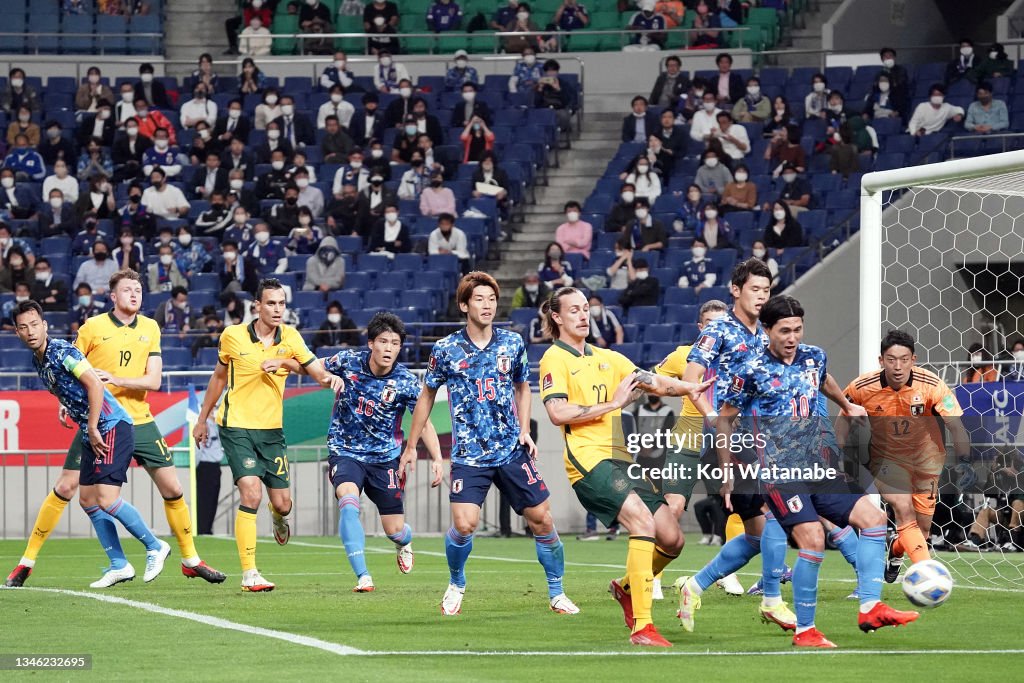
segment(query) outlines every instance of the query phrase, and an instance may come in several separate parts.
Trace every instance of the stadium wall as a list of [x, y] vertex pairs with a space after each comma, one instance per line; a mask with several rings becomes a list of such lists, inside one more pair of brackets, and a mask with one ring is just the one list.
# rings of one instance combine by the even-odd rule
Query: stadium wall
[[[940, 43], [950, 43], [960, 39], [952, 32], [934, 0], [846, 0], [822, 28], [822, 48], [827, 51], [866, 51], [877, 52], [880, 46], [887, 45], [895, 47], [929, 45]], [[937, 59], [949, 58], [949, 51], [938, 54]], [[912, 60], [919, 61], [923, 58], [921, 54], [915, 52]], [[903, 58], [904, 63], [910, 59], [908, 55]]]

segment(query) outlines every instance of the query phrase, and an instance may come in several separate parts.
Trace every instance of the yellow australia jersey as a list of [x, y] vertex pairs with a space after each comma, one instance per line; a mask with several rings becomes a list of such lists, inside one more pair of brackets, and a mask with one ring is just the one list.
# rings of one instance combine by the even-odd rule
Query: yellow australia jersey
[[[673, 431], [684, 439], [683, 444], [693, 444], [689, 450], [700, 452], [704, 426], [704, 419], [692, 400], [684, 395], [682, 399], [682, 409]], [[687, 358], [693, 345], [683, 345], [678, 347], [661, 361], [654, 369], [657, 374], [682, 380], [688, 363]], [[715, 376], [714, 369], [706, 369], [703, 379], [709, 379]], [[713, 386], [706, 391], [707, 400], [713, 405]]]
[[[161, 332], [155, 320], [138, 314], [133, 321], [126, 325], [116, 318], [111, 311], [90, 318], [80, 327], [75, 345], [95, 368], [106, 371], [112, 375], [133, 378], [144, 377], [150, 356], [161, 356]], [[136, 426], [153, 421], [146, 390], [131, 389], [110, 385], [105, 385], [132, 418]]]
[[[565, 398], [570, 403], [589, 406], [608, 401], [621, 381], [638, 367], [620, 353], [587, 345], [583, 354], [564, 343], [556, 340], [543, 356], [540, 363], [541, 397], [544, 402], [558, 398]], [[565, 442], [565, 467], [571, 484], [575, 483], [603, 460], [612, 459], [631, 460], [623, 439], [620, 411], [616, 410], [605, 414], [594, 421], [563, 426]]]
[[264, 346], [256, 334], [253, 322], [248, 325], [229, 325], [222, 333], [219, 345], [218, 361], [227, 367], [227, 392], [218, 411], [217, 422], [218, 426], [253, 429], [280, 429], [283, 425], [283, 393], [288, 372], [284, 370], [269, 374], [260, 368], [264, 360], [283, 359], [294, 359], [305, 367], [316, 360], [295, 328], [285, 325], [279, 325], [271, 346]]

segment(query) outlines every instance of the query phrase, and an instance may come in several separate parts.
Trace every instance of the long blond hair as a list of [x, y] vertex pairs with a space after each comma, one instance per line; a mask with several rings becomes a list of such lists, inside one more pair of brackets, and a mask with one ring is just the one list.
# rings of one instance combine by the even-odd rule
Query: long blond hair
[[544, 333], [554, 339], [559, 339], [559, 326], [553, 318], [554, 313], [561, 313], [561, 298], [573, 294], [582, 294], [581, 290], [570, 286], [562, 287], [552, 292], [542, 305], [540, 311], [542, 318], [542, 324]]

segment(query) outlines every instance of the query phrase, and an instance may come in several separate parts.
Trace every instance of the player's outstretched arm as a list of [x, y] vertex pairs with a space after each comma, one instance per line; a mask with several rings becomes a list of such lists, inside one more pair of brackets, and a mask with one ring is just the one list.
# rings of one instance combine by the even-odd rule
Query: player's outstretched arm
[[545, 402], [545, 408], [551, 422], [556, 426], [569, 425], [593, 421], [610, 412], [621, 409], [631, 401], [632, 393], [637, 387], [636, 375], [630, 372], [620, 383], [610, 400], [593, 405], [587, 406], [569, 402], [566, 398], [551, 398]]
[[156, 391], [160, 389], [162, 377], [162, 358], [158, 355], [152, 355], [147, 360], [145, 374], [140, 377], [128, 377], [116, 376], [98, 368], [94, 368], [97, 375], [103, 383], [131, 390]]
[[851, 402], [846, 396], [842, 389], [831, 374], [827, 373], [825, 379], [821, 387], [821, 392], [828, 398], [839, 406], [842, 415], [848, 417], [867, 417], [867, 412], [863, 407]]
[[[706, 372], [706, 368], [694, 362], [687, 363], [681, 380], [692, 383], [697, 383], [702, 381]], [[692, 401], [699, 412], [706, 417], [715, 417], [717, 414], [713, 407], [702, 394]]]
[[694, 382], [672, 378], [667, 376], [654, 374], [641, 370], [637, 375], [639, 387], [648, 393], [652, 393], [661, 396], [686, 396], [695, 402], [702, 396], [704, 391], [713, 384], [714, 379]]
[[194, 440], [197, 445], [205, 445], [208, 440], [208, 432], [207, 421], [218, 401], [223, 393], [227, 383], [227, 366], [219, 361], [209, 381], [202, 407], [192, 434]]

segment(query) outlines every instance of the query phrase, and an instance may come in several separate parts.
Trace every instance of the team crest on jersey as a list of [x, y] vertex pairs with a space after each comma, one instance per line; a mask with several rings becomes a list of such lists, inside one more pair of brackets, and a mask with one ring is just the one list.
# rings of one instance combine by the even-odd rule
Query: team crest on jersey
[[803, 510], [803, 505], [802, 501], [799, 496], [794, 496], [786, 500], [787, 508], [793, 513], [798, 513]]
[[946, 410], [953, 410], [956, 404], [954, 398], [951, 394], [947, 394], [942, 402], [942, 407]]
[[600, 363], [598, 366], [598, 370], [601, 371], [605, 371], [609, 369], [610, 368], [609, 364], [605, 363]]
[[819, 381], [819, 376], [817, 370], [812, 369], [806, 372], [808, 383], [813, 387], [817, 388]]
[[256, 464], [256, 458], [248, 457], [243, 460], [243, 467], [246, 469], [251, 469], [255, 468]]
[[508, 374], [511, 370], [512, 364], [512, 360], [509, 356], [503, 355], [499, 355], [497, 358], [497, 365], [498, 371], [502, 374]]
[[284, 348], [279, 348], [276, 355], [281, 356], [285, 355], [288, 351]]
[[553, 378], [551, 373], [547, 373], [544, 377], [542, 383], [542, 390], [545, 391], [551, 389], [553, 386]]
[[746, 380], [739, 376], [734, 376], [731, 383], [731, 392], [737, 393], [742, 391]]
[[397, 391], [394, 386], [388, 384], [383, 390], [381, 394], [381, 400], [385, 403], [392, 403], [397, 395]]
[[148, 337], [144, 335], [140, 335], [139, 340], [141, 342], [145, 343], [149, 341], [149, 339]]
[[618, 479], [613, 483], [613, 487], [616, 492], [621, 492], [625, 491], [629, 484], [626, 479], [622, 478], [623, 479]]
[[714, 347], [717, 340], [714, 336], [706, 335], [702, 335], [696, 345], [699, 350], [706, 352], [710, 352]]
[[437, 366], [437, 362], [436, 357], [432, 354], [429, 359], [428, 364], [428, 371], [434, 371]]
[[924, 405], [911, 405], [911, 416], [920, 416], [924, 414]]

